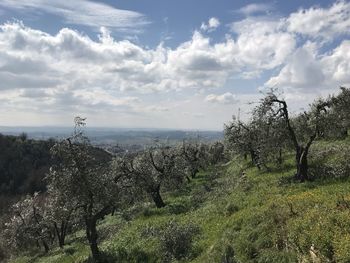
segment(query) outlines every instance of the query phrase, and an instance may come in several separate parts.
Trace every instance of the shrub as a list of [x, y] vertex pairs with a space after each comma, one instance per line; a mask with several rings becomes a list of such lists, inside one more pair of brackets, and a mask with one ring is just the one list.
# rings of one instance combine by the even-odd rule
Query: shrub
[[130, 251], [127, 251], [127, 250], [123, 248], [119, 248], [113, 256], [114, 257], [110, 257], [110, 259], [115, 260], [110, 262], [132, 263], [136, 263], [151, 262], [149, 263], [157, 262], [157, 258], [154, 256], [148, 254], [144, 251], [143, 250], [138, 248], [134, 248]]
[[236, 263], [237, 261], [235, 259], [234, 254], [234, 250], [232, 246], [230, 245], [226, 245], [224, 253], [222, 256], [221, 261], [223, 263]]
[[179, 214], [184, 213], [190, 210], [190, 209], [189, 205], [185, 203], [186, 204], [180, 203], [176, 203], [172, 204], [169, 204], [167, 208], [168, 208], [169, 213], [174, 214]]
[[64, 253], [68, 255], [73, 255], [76, 251], [76, 249], [72, 247], [68, 247], [64, 248]]
[[231, 215], [239, 210], [238, 206], [234, 205], [236, 204], [230, 203], [225, 207], [225, 214], [226, 216], [230, 216]]
[[199, 232], [199, 228], [192, 224], [182, 225], [174, 221], [170, 221], [170, 222], [166, 224], [164, 228], [160, 232], [160, 238], [159, 236], [160, 241], [161, 251], [166, 262], [167, 261], [175, 258], [177, 260], [181, 259], [188, 258], [191, 252], [192, 248], [192, 242], [194, 238]]
[[310, 156], [312, 160], [312, 163], [310, 167], [310, 171], [313, 178], [344, 178], [350, 176], [350, 147], [344, 144], [339, 145], [335, 145], [324, 147], [326, 146], [319, 146], [320, 149], [316, 149], [316, 151], [312, 151]]

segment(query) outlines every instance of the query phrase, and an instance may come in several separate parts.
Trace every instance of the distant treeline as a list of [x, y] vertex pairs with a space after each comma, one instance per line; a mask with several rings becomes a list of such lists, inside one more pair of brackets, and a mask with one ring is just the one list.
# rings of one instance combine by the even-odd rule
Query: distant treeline
[[[46, 184], [44, 178], [49, 171], [49, 167], [58, 161], [53, 159], [50, 150], [55, 143], [55, 139], [43, 140], [36, 140], [28, 139], [26, 134], [24, 133], [19, 136], [4, 135], [0, 134], [0, 195], [12, 196], [17, 195], [33, 194], [35, 192], [46, 192]], [[109, 161], [111, 156], [106, 152], [98, 148], [91, 147], [95, 157], [101, 160]]]
[[43, 141], [29, 140], [25, 133], [18, 137], [16, 136], [7, 136], [0, 134], [0, 191], [1, 195], [13, 195], [31, 193], [31, 194], [37, 191], [45, 191], [45, 184], [43, 181], [44, 176], [48, 171], [51, 164], [50, 148], [54, 145], [54, 140]]

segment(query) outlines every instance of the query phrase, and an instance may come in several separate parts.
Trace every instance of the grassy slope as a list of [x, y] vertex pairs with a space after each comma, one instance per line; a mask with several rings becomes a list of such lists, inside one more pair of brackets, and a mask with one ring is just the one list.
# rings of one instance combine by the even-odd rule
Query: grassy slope
[[[339, 200], [350, 200], [350, 181], [346, 179], [326, 179], [303, 183], [289, 182], [285, 179], [294, 173], [293, 160], [292, 155], [280, 170], [276, 169], [272, 172], [261, 172], [238, 159], [224, 166], [213, 167], [203, 172], [183, 190], [166, 196], [168, 206], [159, 210], [148, 204], [133, 209], [128, 214], [128, 220], [118, 217], [107, 217], [99, 226], [101, 235], [104, 239], [100, 247], [110, 254], [122, 254], [125, 262], [148, 262], [160, 262], [159, 241], [156, 229], [172, 220], [185, 224], [191, 223], [199, 226], [200, 232], [194, 240], [192, 252], [184, 262], [236, 262], [261, 262], [311, 262], [311, 256], [314, 252], [317, 262], [325, 262], [329, 259], [339, 262], [350, 262], [350, 211]], [[27, 262], [82, 262], [88, 258], [89, 250], [83, 238], [83, 232], [77, 232], [70, 240], [64, 251], [57, 249], [47, 255], [25, 256], [16, 258], [12, 263]], [[318, 147], [326, 148], [332, 145], [350, 145], [349, 141], [341, 142], [319, 143]], [[336, 155], [329, 159], [334, 162], [338, 159]]]

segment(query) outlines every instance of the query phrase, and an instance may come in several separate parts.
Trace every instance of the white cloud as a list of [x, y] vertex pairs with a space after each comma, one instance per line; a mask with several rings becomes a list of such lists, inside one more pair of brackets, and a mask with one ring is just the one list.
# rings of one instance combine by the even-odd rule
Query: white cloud
[[204, 31], [212, 32], [213, 31], [220, 26], [220, 22], [218, 18], [213, 17], [209, 19], [208, 23], [202, 23], [200, 29]]
[[208, 24], [209, 28], [217, 28], [220, 24], [220, 22], [217, 18], [213, 17], [209, 19]]
[[350, 2], [344, 1], [336, 1], [330, 8], [312, 7], [308, 9], [300, 9], [298, 12], [292, 13], [286, 21], [289, 31], [298, 33], [315, 38], [319, 38], [321, 37], [330, 40], [335, 37], [339, 35], [345, 34], [349, 34], [350, 30]]
[[205, 99], [206, 102], [216, 103], [223, 104], [234, 104], [238, 102], [237, 96], [229, 92], [227, 92], [221, 95], [213, 94], [211, 94], [207, 95]]
[[168, 112], [170, 110], [169, 107], [162, 106], [156, 105], [158, 106], [153, 105], [155, 106], [148, 106], [143, 109], [144, 111], [153, 112]]
[[87, 0], [62, 1], [60, 0], [28, 0], [24, 1], [10, 0], [2, 0], [0, 3], [4, 8], [17, 10], [26, 13], [33, 11], [39, 11], [59, 16], [68, 24], [75, 24], [98, 28], [102, 26], [109, 27], [122, 31], [129, 30], [139, 31], [141, 27], [149, 23], [144, 15], [134, 11], [118, 9], [110, 5], [103, 3], [99, 3]]
[[[70, 106], [84, 105], [91, 110], [101, 108], [108, 105], [112, 107], [128, 106], [135, 109], [137, 101], [128, 99], [120, 101], [119, 97], [125, 97], [125, 93], [142, 94], [158, 92], [168, 92], [194, 88], [200, 90], [222, 87], [231, 75], [256, 76], [257, 72], [280, 65], [291, 52], [294, 47], [294, 40], [287, 34], [278, 35], [275, 29], [270, 32], [266, 29], [239, 33], [237, 40], [230, 38], [218, 43], [211, 43], [210, 39], [199, 32], [194, 32], [192, 39], [172, 49], [160, 45], [154, 49], [149, 49], [133, 43], [127, 40], [121, 41], [116, 41], [112, 38], [108, 29], [102, 26], [97, 42], [87, 36], [68, 28], [64, 28], [54, 35], [27, 27], [17, 22], [0, 25], [0, 64], [1, 90], [28, 90], [21, 94], [22, 99], [33, 100], [33, 104], [40, 108], [42, 101], [35, 101], [33, 97], [45, 96], [46, 100], [45, 105], [50, 104], [51, 108], [64, 109]], [[253, 42], [250, 37], [255, 37]]]
[[295, 50], [296, 40], [294, 35], [284, 30], [283, 25], [283, 21], [264, 17], [260, 17], [258, 18], [247, 18], [238, 22], [233, 23], [230, 25], [231, 31], [237, 34], [236, 46], [238, 55], [236, 58], [240, 64], [249, 67], [245, 69], [246, 73], [254, 69], [272, 69], [284, 63], [291, 53]]
[[[184, 123], [178, 112], [190, 112], [186, 125], [207, 124], [208, 119], [218, 121], [213, 115], [233, 104], [239, 108], [236, 95], [228, 92], [223, 94], [223, 86], [249, 78], [253, 85], [263, 85], [261, 78], [269, 78], [264, 87], [280, 87], [288, 89], [287, 96], [300, 100], [302, 93], [308, 92], [308, 99], [322, 91], [350, 83], [350, 41], [345, 39], [336, 47], [329, 50], [330, 42], [323, 41], [329, 36], [337, 36], [347, 30], [347, 18], [342, 12], [348, 4], [344, 2], [338, 2], [327, 9], [323, 7], [322, 12], [336, 14], [344, 19], [334, 19], [332, 24], [325, 18], [325, 26], [314, 29], [301, 30], [305, 24], [291, 27], [295, 17], [300, 11], [283, 18], [260, 16], [248, 17], [230, 25], [230, 32], [224, 40], [214, 41], [206, 33], [220, 25], [220, 21], [206, 22], [207, 29], [194, 32], [191, 39], [171, 48], [162, 43], [153, 49], [126, 40], [116, 41], [110, 34], [111, 26], [106, 25], [102, 27], [96, 40], [69, 28], [63, 28], [56, 34], [50, 34], [24, 26], [19, 22], [0, 25], [0, 112], [16, 111], [45, 113], [50, 114], [73, 112], [87, 112], [92, 113], [110, 112], [122, 114], [121, 121], [137, 121], [137, 116], [143, 116], [145, 125], [158, 125], [163, 121], [169, 125]], [[18, 3], [23, 8], [39, 0]], [[316, 7], [303, 11], [306, 16], [313, 14]], [[178, 100], [178, 105], [173, 101], [169, 104], [163, 100], [168, 97]], [[196, 113], [203, 114], [203, 118], [194, 118]], [[154, 116], [163, 116], [157, 123]], [[183, 102], [191, 96], [190, 104]], [[177, 122], [171, 122], [170, 118], [177, 118]], [[329, 11], [337, 7], [339, 12]], [[210, 94], [203, 99], [203, 94], [208, 94], [210, 89]], [[240, 104], [244, 101], [239, 94]], [[0, 114], [0, 118], [9, 118]]]
[[323, 54], [318, 54], [317, 44], [308, 42], [294, 53], [291, 59], [282, 69], [277, 76], [271, 77], [264, 85], [269, 88], [272, 87], [295, 89], [299, 89], [305, 91], [313, 91], [323, 89], [337, 88], [342, 85], [350, 85], [350, 78], [349, 74], [350, 70], [350, 40], [344, 40], [341, 44], [330, 52]]
[[266, 13], [274, 8], [273, 7], [271, 4], [264, 3], [251, 3], [253, 4], [249, 4], [239, 9], [238, 12], [243, 14], [247, 16], [259, 13]]

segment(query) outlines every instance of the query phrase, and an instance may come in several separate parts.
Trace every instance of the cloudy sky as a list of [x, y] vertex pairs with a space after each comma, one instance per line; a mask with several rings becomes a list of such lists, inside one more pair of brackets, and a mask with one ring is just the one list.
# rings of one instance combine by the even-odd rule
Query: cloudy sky
[[11, 126], [71, 125], [73, 117], [77, 115], [88, 117], [88, 126], [200, 129], [220, 130], [225, 122], [240, 109], [243, 119], [263, 92], [272, 88], [278, 88], [294, 113], [306, 107], [316, 97], [336, 92], [339, 86], [350, 84], [350, 1], [251, 1], [203, 0], [199, 1], [179, 0], [151, 0], [147, 1], [131, 0], [76, 0], [72, 1], [52, 0], [0, 0], [0, 125]]

